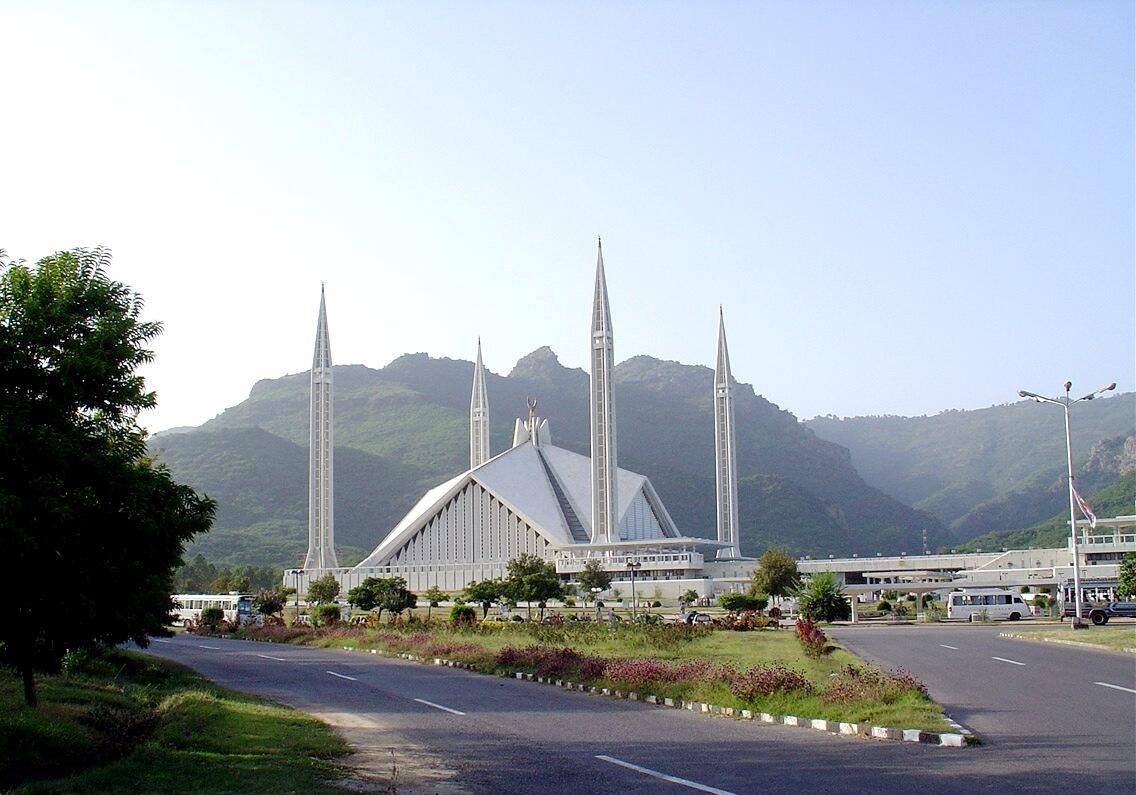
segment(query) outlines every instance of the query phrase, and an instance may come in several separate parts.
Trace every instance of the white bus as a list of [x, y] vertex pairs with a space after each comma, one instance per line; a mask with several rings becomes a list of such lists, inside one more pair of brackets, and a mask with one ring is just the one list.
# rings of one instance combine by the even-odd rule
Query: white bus
[[226, 621], [243, 623], [251, 617], [253, 596], [236, 592], [225, 594], [176, 594], [172, 597], [175, 603], [175, 607], [172, 613], [175, 625], [184, 625], [187, 619], [200, 620], [202, 610], [211, 607], [222, 608]]
[[972, 621], [976, 615], [984, 614], [987, 619], [1007, 619], [1011, 621], [1032, 617], [1030, 606], [1025, 602], [1020, 594], [1009, 590], [997, 588], [976, 588], [950, 592], [947, 601], [947, 618], [965, 618]]

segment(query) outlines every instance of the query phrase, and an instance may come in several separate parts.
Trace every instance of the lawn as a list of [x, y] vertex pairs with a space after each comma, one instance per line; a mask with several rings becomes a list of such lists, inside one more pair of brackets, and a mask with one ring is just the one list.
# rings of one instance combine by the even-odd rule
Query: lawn
[[[375, 629], [329, 628], [287, 637], [295, 631], [278, 627], [278, 640], [330, 647], [346, 647], [416, 654], [426, 658], [443, 657], [468, 663], [486, 673], [537, 672], [536, 666], [501, 653], [507, 647], [516, 650], [535, 645], [547, 653], [568, 648], [586, 661], [568, 659], [554, 677], [597, 686], [777, 714], [934, 731], [952, 731], [940, 707], [919, 691], [919, 683], [880, 675], [851, 653], [830, 641], [826, 654], [814, 659], [806, 655], [791, 628], [742, 632], [700, 630], [685, 632], [683, 627], [647, 627], [625, 623], [612, 626], [587, 622], [566, 622], [561, 627], [524, 623], [459, 629], [438, 622], [425, 629], [422, 625]], [[806, 685], [740, 697], [737, 676], [753, 669], [771, 670], [779, 666], [805, 677]], [[611, 679], [607, 667], [621, 660], [661, 662], [656, 678]], [[869, 678], [857, 678], [848, 672], [849, 666], [870, 672]], [[265, 639], [272, 634], [253, 630], [246, 637]], [[676, 674], [673, 669], [684, 663], [689, 667]]]
[[345, 768], [335, 759], [347, 753], [347, 745], [324, 724], [300, 712], [221, 689], [187, 669], [147, 656], [116, 650], [96, 659], [77, 661], [67, 673], [39, 678], [39, 708], [24, 707], [20, 680], [11, 670], [0, 674], [0, 747], [8, 749], [0, 758], [0, 790], [14, 789], [15, 793], [287, 793], [346, 793], [330, 782], [345, 775]]
[[1020, 632], [1025, 637], [1032, 640], [1048, 639], [1086, 643], [1114, 650], [1136, 649], [1136, 624], [1121, 625], [1091, 626], [1083, 629], [1075, 630], [1069, 627], [1060, 627], [1031, 628]]

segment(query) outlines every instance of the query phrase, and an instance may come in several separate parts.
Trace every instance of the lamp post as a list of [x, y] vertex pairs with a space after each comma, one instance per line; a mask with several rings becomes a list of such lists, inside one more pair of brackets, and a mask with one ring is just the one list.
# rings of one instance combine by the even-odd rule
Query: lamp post
[[598, 587], [593, 587], [589, 589], [592, 594], [596, 613], [596, 621], [599, 622], [600, 618], [600, 614], [599, 595], [602, 591], [602, 589]]
[[1070, 408], [1073, 403], [1095, 399], [1096, 395], [1116, 389], [1116, 383], [1112, 383], [1077, 399], [1071, 399], [1072, 381], [1066, 381], [1064, 385], [1065, 393], [1064, 398], [1051, 398], [1024, 390], [1018, 391], [1019, 397], [1032, 399], [1037, 402], [1046, 402], [1062, 406], [1064, 413], [1067, 448], [1068, 490], [1073, 562], [1075, 601], [1075, 615], [1070, 625], [1075, 628], [1083, 626], [1083, 609], [1080, 579], [1079, 544], [1074, 493], [1074, 476], [1071, 443], [1070, 420]]
[[635, 575], [637, 570], [642, 566], [642, 562], [628, 560], [625, 566], [630, 570], [631, 578], [632, 600], [632, 617], [634, 621], [637, 617], [637, 603], [635, 583]]
[[295, 624], [299, 623], [300, 610], [299, 603], [299, 577], [305, 573], [303, 569], [296, 569], [294, 572], [295, 596]]

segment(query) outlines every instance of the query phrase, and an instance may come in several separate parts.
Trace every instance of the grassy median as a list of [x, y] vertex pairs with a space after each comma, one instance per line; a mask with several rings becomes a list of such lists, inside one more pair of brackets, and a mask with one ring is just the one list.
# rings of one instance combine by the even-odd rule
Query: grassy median
[[[246, 638], [332, 647], [348, 647], [460, 660], [486, 673], [529, 671], [550, 676], [601, 687], [784, 715], [936, 731], [953, 731], [939, 706], [928, 697], [921, 683], [904, 674], [880, 671], [829, 640], [822, 655], [808, 656], [793, 629], [769, 629], [739, 632], [665, 625], [615, 624], [569, 621], [559, 626], [523, 623], [460, 628], [441, 622], [365, 629], [341, 627], [319, 629], [284, 627], [247, 628], [240, 633]], [[531, 646], [530, 654], [518, 654]]]
[[1014, 632], [1029, 640], [1048, 640], [1071, 641], [1099, 646], [1103, 648], [1120, 651], [1136, 649], [1136, 624], [1114, 624], [1110, 621], [1110, 625], [1102, 626], [1089, 626], [1082, 629], [1074, 630], [1070, 627], [1033, 627], [1021, 629], [1015, 627]]
[[347, 746], [325, 724], [298, 711], [221, 689], [188, 669], [144, 655], [115, 650], [94, 658], [69, 659], [65, 674], [39, 678], [39, 708], [24, 707], [20, 679], [10, 670], [0, 674], [0, 749], [0, 790], [22, 793], [342, 793], [333, 781], [344, 776], [346, 770], [335, 758], [347, 753]]

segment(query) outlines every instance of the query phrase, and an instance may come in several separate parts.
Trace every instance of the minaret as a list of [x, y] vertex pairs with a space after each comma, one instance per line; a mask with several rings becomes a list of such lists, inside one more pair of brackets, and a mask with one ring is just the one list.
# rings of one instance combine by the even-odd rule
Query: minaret
[[741, 558], [738, 534], [738, 509], [737, 502], [738, 486], [736, 452], [736, 439], [730, 367], [723, 315], [720, 306], [720, 317], [716, 365], [714, 381], [714, 403], [718, 540], [731, 545], [718, 551], [718, 558]]
[[321, 297], [313, 362], [311, 370], [309, 459], [309, 543], [303, 569], [310, 571], [338, 567], [334, 546], [333, 486], [333, 418], [332, 365], [324, 293], [321, 285]]
[[481, 346], [479, 337], [473, 379], [470, 409], [470, 469], [475, 469], [490, 458], [489, 429], [489, 413]]
[[598, 252], [591, 331], [591, 370], [590, 393], [592, 489], [592, 543], [609, 543], [618, 541], [617, 486], [616, 480], [617, 464], [615, 405], [612, 377], [614, 369], [614, 352], [612, 327], [602, 254], [602, 243], [598, 241]]

